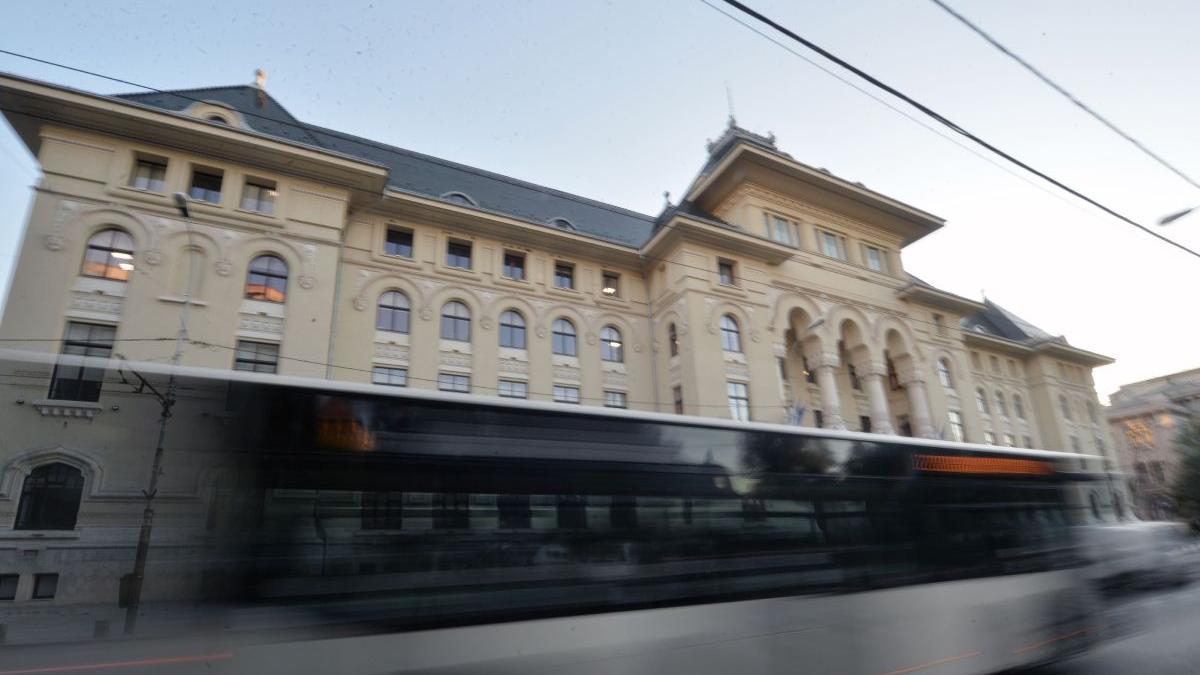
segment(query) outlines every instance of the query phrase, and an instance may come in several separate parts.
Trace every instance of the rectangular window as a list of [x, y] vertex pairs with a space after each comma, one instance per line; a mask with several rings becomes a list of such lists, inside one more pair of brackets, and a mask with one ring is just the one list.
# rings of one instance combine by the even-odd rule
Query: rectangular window
[[236, 345], [234, 370], [262, 373], [276, 373], [279, 353], [279, 344], [239, 340]]
[[965, 436], [962, 416], [960, 412], [956, 410], [949, 410], [948, 415], [950, 436], [950, 440], [961, 442], [965, 442]]
[[527, 529], [531, 527], [531, 504], [529, 495], [509, 494], [500, 494], [496, 496], [498, 515], [498, 524], [501, 529]]
[[448, 373], [439, 373], [438, 380], [438, 390], [459, 393], [470, 393], [470, 377], [467, 375]]
[[[105, 370], [103, 368], [89, 367], [83, 363], [60, 363], [55, 366], [50, 388], [49, 399], [98, 402]], [[61, 354], [79, 357], [107, 358], [111, 356], [116, 328], [111, 326], [73, 322], [68, 322]]]
[[604, 406], [612, 408], [627, 408], [627, 393], [620, 391], [612, 391], [606, 390], [604, 393]]
[[461, 241], [449, 240], [447, 243], [446, 266], [470, 270], [472, 265], [471, 257], [472, 255], [472, 247], [470, 243]]
[[932, 316], [936, 335], [941, 336], [945, 335], [944, 315], [935, 313]]
[[553, 399], [555, 402], [576, 404], [580, 403], [580, 392], [578, 387], [558, 385], [554, 385], [553, 390]]
[[0, 577], [0, 601], [11, 600], [15, 600], [19, 578], [19, 574], [2, 574]]
[[1023, 435], [1023, 447], [1031, 449], [1035, 447], [1031, 436], [1027, 435]]
[[390, 386], [404, 387], [407, 383], [407, 369], [398, 367], [374, 366], [372, 373], [372, 383]]
[[787, 219], [774, 214], [767, 214], [767, 225], [770, 237], [773, 240], [790, 246], [793, 242], [791, 232], [791, 222]]
[[672, 389], [674, 408], [675, 414], [684, 414], [684, 404], [682, 388], [681, 386], [676, 386]]
[[402, 530], [403, 492], [363, 492], [361, 498], [360, 520], [361, 530]]
[[516, 252], [505, 252], [503, 264], [503, 276], [515, 280], [524, 280], [526, 276], [525, 269], [525, 254]]
[[814, 423], [817, 428], [823, 428], [824, 424], [823, 411], [819, 410], [813, 410], [814, 418]]
[[507, 380], [500, 380], [498, 383], [498, 395], [502, 397], [517, 398], [523, 399], [527, 398], [527, 383], [523, 381]]
[[554, 275], [554, 286], [558, 288], [567, 289], [574, 289], [574, 266], [568, 263], [559, 262], [555, 264]]
[[992, 373], [997, 375], [1001, 374], [1000, 365], [999, 359], [995, 355], [991, 355], [989, 358], [989, 362], [990, 368]]
[[188, 194], [191, 199], [215, 204], [219, 204], [221, 200], [221, 192], [223, 180], [223, 172], [217, 169], [194, 168]]
[[990, 445], [996, 445], [996, 437], [994, 433], [990, 431], [984, 431], [983, 435], [985, 444]]
[[583, 529], [587, 527], [587, 495], [558, 495], [556, 505], [557, 527], [564, 529]]
[[241, 205], [242, 209], [270, 215], [275, 213], [275, 204], [277, 195], [276, 184], [272, 181], [247, 178], [245, 185]]
[[34, 575], [34, 586], [32, 595], [32, 599], [53, 599], [56, 595], [59, 578], [59, 573], [42, 573]]
[[1004, 433], [1004, 445], [1010, 447], [1014, 447], [1016, 444], [1016, 440], [1014, 435], [1010, 433]]
[[869, 416], [860, 416], [860, 425], [861, 431], [867, 433], [871, 433], [871, 420]]
[[602, 293], [607, 296], [612, 297], [620, 297], [620, 289], [619, 274], [605, 271], [602, 276]]
[[409, 258], [413, 258], [413, 233], [411, 230], [389, 227], [386, 234], [384, 253], [387, 255]]
[[826, 231], [818, 231], [821, 253], [827, 256], [838, 259], [843, 261], [847, 259], [845, 245], [845, 241], [842, 236]]
[[438, 529], [465, 529], [469, 527], [470, 494], [460, 493], [434, 493], [433, 498], [433, 528]]
[[733, 261], [722, 259], [718, 259], [718, 275], [720, 284], [728, 286], [736, 285], [735, 264]]
[[135, 163], [130, 182], [130, 186], [139, 189], [162, 193], [165, 185], [165, 174], [167, 167], [167, 160], [159, 158], [147, 157], [138, 157]]
[[869, 245], [865, 245], [865, 260], [868, 268], [878, 272], [888, 273], [887, 253], [882, 249]]
[[740, 382], [727, 382], [727, 389], [728, 401], [732, 419], [743, 421], [750, 421], [750, 407], [747, 384]]

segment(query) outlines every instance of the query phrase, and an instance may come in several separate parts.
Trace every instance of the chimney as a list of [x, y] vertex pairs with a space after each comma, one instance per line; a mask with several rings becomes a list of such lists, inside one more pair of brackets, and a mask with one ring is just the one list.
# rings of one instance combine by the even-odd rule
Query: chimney
[[266, 85], [267, 76], [266, 71], [259, 67], [255, 72], [255, 86], [258, 90], [256, 99], [257, 107], [262, 108], [265, 106], [266, 102], [265, 83]]

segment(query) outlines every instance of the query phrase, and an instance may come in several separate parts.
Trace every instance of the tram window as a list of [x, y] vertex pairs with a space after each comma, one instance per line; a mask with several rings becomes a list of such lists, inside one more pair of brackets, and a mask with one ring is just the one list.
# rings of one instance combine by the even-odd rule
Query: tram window
[[433, 498], [433, 528], [438, 529], [464, 529], [469, 527], [469, 517], [470, 495], [459, 493], [434, 493]]
[[742, 501], [742, 509], [743, 519], [747, 522], [763, 522], [767, 520], [767, 509], [765, 501], [761, 499], [744, 498]]
[[637, 527], [638, 523], [637, 501], [635, 497], [622, 496], [612, 497], [610, 505], [610, 518], [612, 527], [620, 529], [631, 529]]
[[401, 529], [402, 523], [403, 493], [397, 492], [364, 492], [361, 499], [361, 528], [365, 530], [372, 530], [385, 529], [396, 530]]
[[582, 529], [587, 527], [587, 516], [586, 512], [587, 500], [586, 496], [580, 495], [559, 495], [556, 506], [558, 527], [564, 529]]
[[497, 506], [499, 514], [499, 528], [504, 529], [528, 529], [531, 525], [531, 512], [530, 497], [526, 495], [501, 494], [497, 496]]

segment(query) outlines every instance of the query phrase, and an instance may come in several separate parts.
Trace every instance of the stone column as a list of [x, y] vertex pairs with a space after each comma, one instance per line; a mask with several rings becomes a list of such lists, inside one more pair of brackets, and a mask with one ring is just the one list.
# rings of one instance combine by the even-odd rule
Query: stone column
[[901, 382], [905, 387], [907, 393], [914, 434], [918, 437], [927, 438], [933, 438], [937, 436], [933, 425], [932, 416], [925, 387], [925, 377], [916, 366], [912, 365], [902, 370], [899, 374]]
[[890, 414], [884, 382], [884, 378], [887, 374], [886, 364], [882, 361], [863, 359], [855, 366], [868, 398], [870, 410], [871, 424], [873, 433], [888, 434], [895, 434], [895, 430], [891, 422]]
[[818, 385], [821, 391], [821, 395], [825, 428], [845, 431], [846, 427], [841, 415], [839, 397], [835, 375], [835, 368], [839, 367], [840, 361], [836, 353], [824, 352], [816, 356], [814, 364], [810, 364], [816, 371]]

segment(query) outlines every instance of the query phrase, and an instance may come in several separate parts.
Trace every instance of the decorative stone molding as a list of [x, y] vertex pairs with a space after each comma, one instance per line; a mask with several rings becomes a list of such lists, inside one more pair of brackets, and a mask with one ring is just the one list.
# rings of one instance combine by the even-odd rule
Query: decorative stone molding
[[366, 298], [362, 297], [355, 297], [352, 301], [352, 305], [356, 310], [361, 311], [365, 311], [368, 305]]
[[282, 335], [283, 331], [283, 319], [279, 317], [261, 316], [249, 316], [243, 315], [239, 323], [239, 330], [243, 331], [274, 335]]
[[312, 289], [315, 285], [315, 280], [314, 276], [302, 274], [298, 279], [298, 283], [300, 287], [306, 290]]
[[810, 359], [810, 367], [815, 369], [825, 367], [836, 368], [840, 366], [841, 362], [837, 352], [822, 351], [812, 355]]
[[603, 374], [603, 384], [609, 386], [627, 388], [628, 386], [628, 376], [624, 373], [613, 371], [608, 371]]
[[156, 266], [162, 263], [164, 256], [163, 252], [158, 249], [148, 249], [142, 255], [143, 261], [152, 266]]
[[115, 296], [74, 291], [71, 295], [70, 302], [70, 310], [101, 315], [114, 320], [119, 320], [122, 312], [124, 298]]
[[588, 345], [595, 345], [597, 341], [597, 337], [595, 333], [591, 332], [585, 333], [585, 340]]
[[538, 325], [535, 330], [535, 334], [536, 334], [538, 338], [545, 338], [547, 334], [547, 328], [543, 325]]
[[901, 384], [906, 385], [917, 383], [924, 384], [926, 380], [925, 374], [916, 364], [900, 368], [897, 373], [898, 378]]
[[467, 369], [471, 368], [472, 363], [470, 355], [453, 352], [446, 352], [442, 351], [439, 356], [439, 363], [443, 366]]
[[553, 368], [553, 377], [555, 381], [566, 381], [574, 383], [579, 383], [581, 379], [580, 369], [566, 366], [558, 366]]
[[425, 307], [420, 310], [419, 315], [422, 320], [427, 321], [432, 320], [433, 316], [433, 312], [431, 308]]
[[501, 359], [498, 363], [497, 367], [499, 372], [510, 374], [524, 375], [528, 375], [528, 363], [517, 359]]
[[494, 323], [492, 318], [486, 316], [481, 319], [480, 324], [483, 330], [489, 330], [493, 327]]
[[229, 276], [232, 272], [233, 266], [231, 261], [223, 258], [224, 259], [217, 260], [214, 265], [216, 274], [223, 277]]
[[60, 234], [52, 234], [44, 235], [43, 240], [44, 246], [51, 251], [59, 251], [65, 248], [65, 237]]
[[102, 408], [98, 403], [90, 402], [40, 399], [32, 402], [33, 407], [43, 416], [93, 419]]
[[403, 345], [376, 342], [374, 345], [374, 356], [379, 358], [390, 359], [407, 362], [409, 358], [409, 346]]
[[745, 364], [733, 362], [725, 362], [725, 373], [727, 377], [749, 381], [750, 377], [749, 369]]

